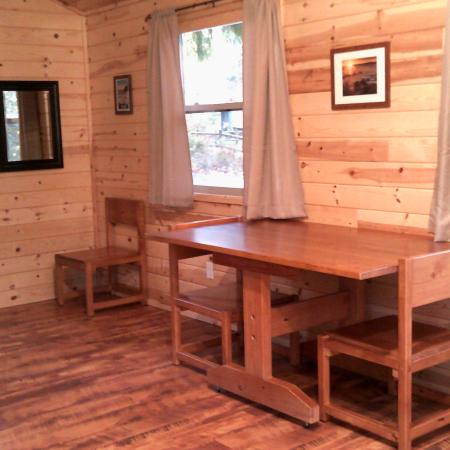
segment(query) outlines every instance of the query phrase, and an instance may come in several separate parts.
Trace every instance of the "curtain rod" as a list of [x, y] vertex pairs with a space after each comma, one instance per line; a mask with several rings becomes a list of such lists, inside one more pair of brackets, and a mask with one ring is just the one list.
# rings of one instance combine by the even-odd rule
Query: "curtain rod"
[[[221, 1], [223, 0], [209, 0], [197, 3], [193, 3], [193, 4], [181, 7], [175, 9], [175, 12], [178, 12], [203, 6], [212, 5], [214, 8], [216, 3]], [[145, 18], [146, 22], [152, 19], [152, 14], [148, 14]]]

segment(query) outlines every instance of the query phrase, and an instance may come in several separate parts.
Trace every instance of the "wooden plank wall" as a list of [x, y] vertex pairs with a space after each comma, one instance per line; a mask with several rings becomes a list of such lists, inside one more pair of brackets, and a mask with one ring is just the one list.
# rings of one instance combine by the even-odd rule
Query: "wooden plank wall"
[[[358, 0], [335, 2], [320, 0], [311, 3], [285, 0], [285, 35], [287, 51], [288, 74], [300, 164], [310, 216], [314, 219], [318, 211], [332, 221], [338, 220], [350, 226], [426, 228], [434, 178], [443, 32], [446, 1], [422, 1], [409, 0], [369, 2]], [[333, 47], [343, 47], [385, 41], [391, 41], [391, 81], [392, 105], [389, 109], [357, 110], [339, 112], [331, 111], [329, 50]]]
[[[87, 16], [87, 35], [90, 64], [90, 77], [93, 131], [93, 173], [96, 187], [95, 200], [98, 212], [96, 216], [96, 230], [99, 242], [104, 243], [104, 197], [109, 196], [120, 196], [148, 200], [148, 158], [146, 62], [148, 32], [144, 17], [155, 10], [171, 6], [180, 6], [193, 3], [189, 0], [155, 1], [143, 0], [124, 4]], [[149, 233], [173, 222], [189, 220], [197, 214], [204, 216], [241, 214], [241, 199], [229, 199], [223, 203], [214, 203], [209, 196], [200, 196], [195, 203], [194, 211], [188, 214], [164, 211], [155, 212], [148, 208], [147, 229]], [[240, 20], [241, 16], [241, 2], [237, 0], [228, 0], [214, 8], [194, 10], [180, 15], [180, 30], [185, 31]], [[149, 285], [151, 298], [163, 301], [167, 300], [168, 286], [167, 246], [148, 240]], [[133, 79], [134, 115], [115, 115], [112, 77], [121, 74], [131, 74]], [[200, 259], [183, 266], [183, 280], [187, 289], [197, 289], [205, 284], [216, 285], [233, 276], [226, 269], [218, 271], [219, 276], [211, 282], [206, 281], [202, 267], [204, 260]], [[131, 238], [130, 246], [134, 244], [132, 237], [124, 233], [121, 240], [124, 244]]]
[[[297, 134], [298, 162], [304, 184], [309, 220], [324, 223], [395, 230], [403, 232], [425, 233], [435, 171], [441, 63], [446, 0], [379, 0], [373, 3], [364, 0], [318, 1], [283, 0], [283, 16], [289, 86], [294, 125]], [[104, 238], [103, 198], [110, 194], [147, 200], [148, 186], [146, 72], [147, 27], [143, 20], [144, 16], [155, 9], [186, 4], [192, 1], [163, 1], [137, 0], [89, 15], [87, 21], [91, 84], [94, 154], [95, 199], [97, 208], [96, 229], [100, 243]], [[331, 111], [329, 50], [343, 46], [390, 41], [392, 46], [392, 105], [389, 109], [337, 112]], [[241, 1], [230, 0], [217, 7], [180, 14], [180, 26], [183, 31], [239, 20], [241, 16]], [[169, 284], [166, 245], [148, 240], [149, 281], [151, 298], [163, 302], [167, 299]], [[233, 275], [229, 269], [217, 266], [215, 280], [206, 280], [204, 273], [204, 259], [200, 258], [182, 266], [181, 275], [184, 290], [196, 289], [204, 285], [219, 285], [231, 280]], [[132, 116], [114, 116], [112, 76], [127, 73], [133, 75], [135, 112]], [[211, 215], [235, 215], [241, 213], [241, 198], [198, 195], [193, 213]], [[292, 285], [276, 279], [275, 286], [290, 292], [302, 289], [305, 296], [318, 292], [329, 292], [337, 287], [334, 279], [305, 272]], [[390, 311], [395, 300], [396, 284], [392, 277], [370, 284], [371, 315]], [[421, 310], [422, 319], [450, 326], [449, 302]], [[156, 213], [149, 210], [148, 231], [157, 230], [171, 222], [188, 219], [185, 214]], [[423, 376], [430, 382], [444, 385], [450, 373], [447, 367]], [[124, 234], [121, 241], [125, 242], [131, 237]]]
[[87, 53], [85, 43], [85, 19], [50, 0], [10, 0], [0, 2], [0, 80], [59, 80], [65, 169], [0, 174], [0, 308], [54, 298], [53, 279], [53, 262], [55, 253], [86, 247], [93, 244], [93, 208], [90, 163], [89, 116], [87, 74]]

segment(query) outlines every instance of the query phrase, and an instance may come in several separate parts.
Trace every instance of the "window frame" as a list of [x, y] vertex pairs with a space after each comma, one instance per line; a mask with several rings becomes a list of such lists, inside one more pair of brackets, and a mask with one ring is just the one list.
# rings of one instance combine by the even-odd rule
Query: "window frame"
[[[243, 101], [239, 102], [216, 103], [212, 104], [198, 104], [188, 105], [184, 102], [184, 110], [185, 114], [205, 113], [212, 112], [241, 111], [243, 112]], [[216, 186], [198, 185], [193, 184], [194, 194], [207, 194], [227, 196], [236, 196], [240, 197], [243, 196], [244, 188], [236, 188]], [[186, 33], [190, 33], [210, 28], [235, 24], [240, 23], [243, 25], [242, 19], [237, 21], [229, 22], [218, 24], [216, 24], [190, 30], [185, 30], [181, 31], [179, 36], [180, 54], [182, 54], [182, 35]], [[182, 79], [184, 80], [183, 66], [181, 62]]]

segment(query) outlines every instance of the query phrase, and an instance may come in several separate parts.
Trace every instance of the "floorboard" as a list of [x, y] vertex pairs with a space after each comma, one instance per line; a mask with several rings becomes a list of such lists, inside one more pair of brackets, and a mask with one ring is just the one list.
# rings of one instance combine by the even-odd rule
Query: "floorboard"
[[[392, 445], [371, 435], [332, 421], [307, 430], [294, 420], [209, 388], [202, 373], [186, 367], [173, 367], [170, 357], [170, 318], [167, 312], [139, 305], [118, 308], [97, 313], [94, 318], [87, 318], [80, 303], [72, 302], [59, 308], [54, 301], [2, 309], [0, 317], [0, 450], [45, 449], [188, 449], [207, 450], [244, 449], [279, 450], [298, 449], [302, 450], [389, 449]], [[338, 385], [341, 395], [355, 398], [358, 409], [367, 404], [380, 415], [389, 410], [381, 400], [382, 388], [366, 379], [361, 380], [340, 374]], [[417, 442], [416, 448], [435, 450], [450, 450], [450, 427]], [[216, 328], [187, 318], [183, 329], [192, 340], [216, 333]]]

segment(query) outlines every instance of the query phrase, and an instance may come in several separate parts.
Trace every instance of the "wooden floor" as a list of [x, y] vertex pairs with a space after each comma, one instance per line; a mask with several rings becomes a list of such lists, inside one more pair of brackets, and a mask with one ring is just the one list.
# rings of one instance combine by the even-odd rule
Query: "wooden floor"
[[[149, 307], [134, 306], [101, 312], [91, 319], [87, 318], [80, 304], [72, 303], [59, 309], [53, 301], [1, 310], [0, 319], [0, 450], [37, 449], [241, 449], [300, 450], [379, 449], [393, 448], [388, 443], [331, 421], [305, 430], [299, 423], [211, 389], [206, 384], [204, 375], [185, 367], [174, 367], [170, 360], [169, 313]], [[339, 383], [342, 392], [358, 396], [358, 404], [381, 405], [377, 386], [366, 380], [361, 381], [347, 377]], [[417, 448], [436, 450], [450, 449], [450, 427], [417, 443]], [[185, 329], [193, 336], [205, 335], [205, 325], [187, 319]]]

